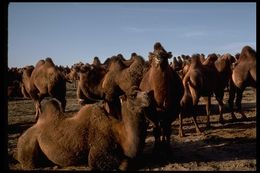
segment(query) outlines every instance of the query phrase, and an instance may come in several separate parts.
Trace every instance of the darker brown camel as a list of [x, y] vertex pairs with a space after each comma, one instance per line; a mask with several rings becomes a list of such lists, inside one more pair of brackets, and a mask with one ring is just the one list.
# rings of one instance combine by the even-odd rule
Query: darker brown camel
[[171, 68], [169, 64], [168, 59], [172, 57], [171, 52], [166, 52], [165, 50], [159, 42], [154, 44], [154, 51], [149, 53], [149, 57], [150, 67], [144, 76], [140, 84], [140, 89], [144, 91], [153, 91], [153, 105], [150, 114], [146, 115], [153, 125], [153, 131], [155, 139], [155, 149], [159, 147], [161, 143], [162, 144], [166, 144], [166, 148], [170, 150], [171, 123], [177, 118], [180, 111], [180, 101], [183, 95], [183, 88], [181, 80], [177, 73]]

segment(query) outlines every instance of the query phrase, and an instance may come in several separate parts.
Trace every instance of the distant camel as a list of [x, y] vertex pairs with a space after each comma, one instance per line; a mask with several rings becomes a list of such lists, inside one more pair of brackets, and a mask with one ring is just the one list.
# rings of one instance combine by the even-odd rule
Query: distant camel
[[44, 60], [39, 60], [34, 69], [30, 67], [24, 70], [22, 82], [23, 82], [23, 89], [24, 95], [28, 96], [34, 101], [36, 110], [36, 121], [41, 111], [40, 104], [40, 103], [44, 97], [49, 96], [56, 98], [61, 102], [62, 106], [62, 110], [65, 111], [66, 101], [66, 82], [65, 77], [62, 72], [61, 73], [58, 69], [54, 64], [51, 58], [47, 58]]

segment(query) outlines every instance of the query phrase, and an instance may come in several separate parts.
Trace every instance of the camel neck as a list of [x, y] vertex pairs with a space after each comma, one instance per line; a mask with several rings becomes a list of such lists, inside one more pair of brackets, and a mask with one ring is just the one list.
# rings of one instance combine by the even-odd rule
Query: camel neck
[[136, 155], [138, 151], [138, 147], [140, 142], [140, 138], [138, 132], [139, 122], [140, 122], [137, 117], [139, 116], [137, 115], [131, 111], [125, 108], [123, 108], [124, 106], [121, 108], [126, 110], [122, 110], [122, 119], [120, 123], [119, 124], [119, 128], [116, 129], [118, 130], [117, 134], [119, 134], [119, 141], [120, 141], [125, 154], [127, 156], [131, 158], [135, 156]]

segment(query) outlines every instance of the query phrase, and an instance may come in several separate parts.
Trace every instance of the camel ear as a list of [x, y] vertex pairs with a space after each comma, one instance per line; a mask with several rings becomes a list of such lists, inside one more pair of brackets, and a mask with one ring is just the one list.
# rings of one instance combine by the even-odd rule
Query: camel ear
[[168, 52], [168, 59], [172, 58], [172, 52]]
[[104, 109], [109, 113], [110, 113], [110, 109], [109, 105], [105, 100], [104, 105]]
[[54, 114], [56, 115], [60, 113], [61, 111], [62, 113], [61, 103], [56, 99], [52, 98], [52, 99], [44, 101], [43, 102], [41, 108], [42, 106], [42, 113], [45, 113], [49, 115], [49, 114], [53, 115]]
[[121, 105], [124, 100], [125, 102], [127, 98], [126, 95], [123, 95], [119, 96], [119, 97]]
[[150, 52], [149, 53], [148, 57], [150, 57], [154, 56], [154, 53]]

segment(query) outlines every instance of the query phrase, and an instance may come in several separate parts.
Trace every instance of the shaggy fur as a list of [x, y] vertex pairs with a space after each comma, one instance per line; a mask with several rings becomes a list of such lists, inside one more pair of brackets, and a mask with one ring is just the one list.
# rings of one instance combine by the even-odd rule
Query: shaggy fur
[[88, 164], [90, 168], [100, 170], [126, 170], [128, 167], [128, 161], [136, 157], [141, 152], [145, 138], [146, 126], [144, 114], [144, 110], [150, 105], [150, 94], [146, 92], [141, 92], [134, 89], [126, 96], [124, 95], [120, 97], [122, 110], [121, 109], [122, 121], [118, 120], [106, 112], [102, 103], [91, 104], [82, 107], [78, 113], [72, 117], [66, 118], [62, 112], [58, 101], [54, 99], [47, 102], [43, 108], [43, 112], [40, 116], [36, 124], [27, 130], [18, 140], [17, 148], [18, 154], [18, 160], [24, 169], [29, 169], [42, 166], [39, 158], [47, 157], [49, 161], [57, 165], [64, 166]]
[[[140, 84], [140, 89], [144, 91], [154, 91], [153, 99], [154, 97], [154, 106], [153, 106], [155, 110], [151, 110], [151, 113], [147, 117], [152, 123], [154, 128], [153, 128], [155, 140], [155, 148], [157, 148], [161, 142], [165, 142], [168, 147], [170, 146], [171, 124], [177, 117], [180, 111], [180, 101], [182, 97], [183, 93], [183, 88], [180, 77], [178, 75], [169, 65], [168, 58], [171, 58], [172, 56], [171, 52], [166, 52], [160, 43], [155, 43], [154, 48], [154, 52], [149, 54], [149, 60], [151, 63], [149, 70], [145, 73], [143, 78]], [[162, 139], [159, 138], [162, 136]]]
[[141, 56], [135, 55], [130, 60], [126, 61], [122, 61], [119, 59], [115, 61], [111, 62], [111, 64], [105, 77], [104, 81], [102, 85], [105, 93], [107, 98], [108, 96], [108, 100], [113, 97], [114, 97], [115, 93], [113, 90], [117, 87], [119, 87], [123, 92], [127, 92], [132, 86], [139, 86], [143, 76], [143, 71], [145, 62], [143, 58]]
[[143, 75], [143, 67], [145, 63], [142, 57], [135, 54], [132, 54], [131, 60], [122, 60], [125, 59], [121, 55], [110, 57], [107, 68], [105, 66], [99, 65], [92, 66], [90, 65], [86, 65], [82, 68], [80, 76], [80, 85], [79, 83], [80, 88], [78, 91], [78, 98], [95, 101], [102, 99], [107, 100], [110, 110], [113, 115], [119, 115], [120, 111], [120, 105], [118, 97], [123, 94], [127, 92], [133, 86], [139, 86]]
[[62, 110], [65, 111], [66, 101], [65, 97], [66, 95], [66, 81], [64, 76], [58, 69], [54, 64], [51, 58], [47, 58], [44, 60], [39, 60], [34, 69], [31, 68], [33, 67], [26, 68], [23, 73], [23, 80], [24, 91], [23, 91], [25, 96], [28, 96], [34, 101], [36, 109], [36, 120], [41, 112], [40, 103], [45, 96], [50, 96], [54, 98], [56, 98], [61, 102], [62, 106]]

